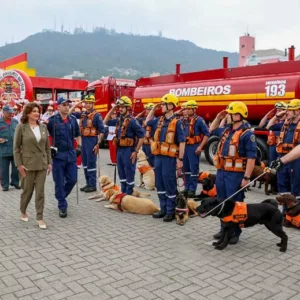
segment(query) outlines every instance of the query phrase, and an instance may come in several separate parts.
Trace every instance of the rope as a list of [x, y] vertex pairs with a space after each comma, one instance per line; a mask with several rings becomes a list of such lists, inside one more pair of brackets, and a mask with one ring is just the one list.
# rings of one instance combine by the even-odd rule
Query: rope
[[225, 202], [229, 200], [237, 194], [245, 189], [253, 183], [258, 179], [271, 171], [271, 169], [267, 167], [263, 173], [255, 178], [255, 179], [251, 181], [243, 187], [230, 196], [228, 198], [221, 202], [216, 206], [208, 212], [201, 216], [203, 218], [207, 217], [210, 213], [220, 206], [222, 205], [222, 209], [220, 210], [218, 214], [220, 213], [224, 206]]

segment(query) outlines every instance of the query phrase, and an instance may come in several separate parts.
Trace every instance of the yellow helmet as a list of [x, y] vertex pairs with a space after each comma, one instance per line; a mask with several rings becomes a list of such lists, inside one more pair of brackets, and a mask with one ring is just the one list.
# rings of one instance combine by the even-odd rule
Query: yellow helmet
[[239, 101], [234, 101], [236, 102], [232, 102], [227, 106], [226, 111], [227, 112], [231, 114], [235, 114], [238, 113], [242, 115], [245, 119], [248, 115], [248, 111], [247, 107], [243, 102]]
[[179, 102], [179, 101], [178, 97], [172, 94], [168, 93], [169, 94], [165, 94], [161, 99], [161, 103], [172, 104], [176, 107], [178, 106]]
[[84, 99], [85, 102], [95, 103], [95, 99], [94, 95], [86, 95]]
[[277, 109], [286, 109], [287, 108], [287, 104], [284, 102], [279, 102], [275, 103], [274, 107]]
[[147, 110], [149, 110], [153, 108], [154, 106], [154, 104], [152, 103], [148, 103], [144, 105], [144, 108]]
[[120, 106], [130, 107], [132, 106], [132, 102], [130, 98], [126, 96], [122, 96], [121, 98], [117, 100], [116, 104]]
[[196, 101], [194, 100], [190, 100], [186, 102], [186, 108], [193, 108], [191, 109], [195, 108], [198, 108], [198, 105]]
[[295, 110], [300, 109], [300, 100], [298, 99], [295, 99], [291, 100], [287, 106], [287, 110]]
[[183, 104], [182, 102], [181, 109], [185, 109], [187, 104], [187, 102], [184, 102]]

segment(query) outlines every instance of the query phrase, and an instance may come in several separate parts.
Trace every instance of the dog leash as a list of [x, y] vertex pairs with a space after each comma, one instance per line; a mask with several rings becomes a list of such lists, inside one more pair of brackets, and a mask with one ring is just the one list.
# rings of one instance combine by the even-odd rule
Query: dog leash
[[114, 173], [114, 188], [116, 185], [116, 174], [117, 168], [117, 164], [115, 164]]
[[222, 205], [222, 206], [217, 215], [219, 215], [223, 209], [224, 207], [225, 202], [229, 200], [240, 192], [242, 191], [249, 186], [255, 181], [266, 174], [271, 172], [271, 169], [267, 167], [266, 166], [264, 173], [258, 176], [243, 187], [241, 188], [233, 194], [226, 199], [220, 203], [215, 207], [208, 212], [203, 215], [199, 215], [203, 218], [207, 217], [210, 213], [220, 206]]

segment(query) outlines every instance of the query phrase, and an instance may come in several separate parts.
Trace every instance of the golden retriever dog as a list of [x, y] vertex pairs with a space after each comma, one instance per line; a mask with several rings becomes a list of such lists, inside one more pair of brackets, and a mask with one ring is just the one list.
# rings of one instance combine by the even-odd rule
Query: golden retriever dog
[[[110, 190], [118, 191], [122, 191], [121, 190], [120, 186], [114, 184], [114, 183], [108, 176], [104, 175], [99, 177], [99, 182], [101, 187], [101, 191], [100, 193], [95, 195], [88, 198], [90, 200], [94, 200], [98, 202], [102, 201], [106, 201], [106, 192]], [[146, 197], [150, 196], [150, 194], [144, 193], [142, 193], [134, 189], [132, 195], [136, 197]]]
[[109, 205], [105, 205], [105, 208], [107, 208], [115, 210], [122, 212], [145, 215], [151, 215], [156, 212], [160, 210], [152, 201], [152, 200], [145, 198], [141, 198], [135, 197], [131, 195], [127, 195], [113, 190], [110, 190], [106, 192], [106, 198], [110, 203]]
[[155, 188], [155, 175], [154, 171], [147, 161], [147, 158], [145, 154], [142, 150], [139, 150], [137, 157], [137, 168], [140, 174], [140, 180], [139, 187], [142, 187], [148, 190], [154, 190]]

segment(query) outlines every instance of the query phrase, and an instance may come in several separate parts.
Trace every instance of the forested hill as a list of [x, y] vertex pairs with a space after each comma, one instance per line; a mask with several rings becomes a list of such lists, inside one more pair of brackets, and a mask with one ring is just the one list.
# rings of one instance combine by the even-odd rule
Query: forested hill
[[24, 52], [28, 52], [29, 66], [36, 69], [39, 76], [44, 76], [61, 77], [65, 75], [70, 74], [77, 70], [88, 74], [88, 79], [93, 80], [106, 75], [113, 75], [117, 77], [130, 78], [137, 78], [143, 76], [148, 76], [154, 72], [162, 74], [175, 73], [175, 63], [181, 63], [183, 72], [217, 68], [221, 68], [223, 56], [229, 56], [229, 65], [233, 67], [238, 65], [238, 54], [201, 48], [188, 41], [171, 39], [159, 36], [145, 36], [117, 33], [113, 30], [108, 30], [104, 28], [96, 28], [93, 33], [85, 32], [79, 29], [73, 33], [75, 34], [45, 31], [30, 36], [20, 42], [0, 47], [0, 60], [14, 56]]

